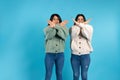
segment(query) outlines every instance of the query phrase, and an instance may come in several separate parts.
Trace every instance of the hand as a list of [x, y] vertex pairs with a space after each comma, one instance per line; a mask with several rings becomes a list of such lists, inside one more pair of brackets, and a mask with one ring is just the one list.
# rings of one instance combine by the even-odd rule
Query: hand
[[62, 22], [61, 21], [60, 26], [64, 26], [69, 22], [66, 20]]
[[85, 24], [88, 24], [91, 20], [91, 18], [87, 20], [83, 23]]
[[48, 20], [49, 27], [51, 27], [51, 28], [55, 27], [55, 24], [50, 20]]
[[76, 20], [72, 18], [73, 22], [77, 25], [79, 26], [79, 23], [76, 21], [74, 21]]

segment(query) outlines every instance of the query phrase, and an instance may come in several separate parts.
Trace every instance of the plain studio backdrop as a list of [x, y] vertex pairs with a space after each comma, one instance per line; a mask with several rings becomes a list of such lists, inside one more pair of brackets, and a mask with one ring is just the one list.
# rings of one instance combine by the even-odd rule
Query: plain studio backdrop
[[[62, 18], [62, 20], [68, 20], [67, 28], [68, 27], [69, 28], [73, 25], [72, 18], [75, 18], [78, 13], [82, 13], [86, 16], [87, 20], [88, 18], [92, 18], [90, 24], [93, 26], [94, 30], [92, 43], [93, 45], [94, 51], [91, 55], [91, 62], [89, 70], [88, 75], [89, 80], [120, 80], [120, 50], [119, 52], [120, 42], [119, 43], [120, 36], [119, 32], [120, 28], [120, 15], [119, 17], [120, 11], [119, 6], [118, 6], [120, 2], [119, 0], [0, 0], [0, 80], [44, 80], [45, 76], [45, 67], [44, 63], [45, 51], [45, 45], [43, 29], [47, 26], [47, 21], [53, 13], [58, 13]], [[66, 41], [65, 56], [65, 61], [63, 71], [63, 80], [73, 80], [71, 67], [70, 60], [71, 53], [70, 48], [70, 37], [69, 35]], [[56, 80], [55, 71], [55, 67], [53, 70], [52, 80]]]

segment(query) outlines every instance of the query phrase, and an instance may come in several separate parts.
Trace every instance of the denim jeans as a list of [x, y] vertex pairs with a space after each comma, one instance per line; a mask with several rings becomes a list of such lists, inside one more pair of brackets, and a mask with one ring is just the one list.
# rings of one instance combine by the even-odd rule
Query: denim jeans
[[56, 71], [56, 76], [57, 80], [62, 80], [62, 71], [64, 63], [64, 53], [46, 53], [45, 59], [45, 63], [46, 71], [45, 80], [51, 80], [52, 72], [52, 70], [55, 63]]
[[90, 62], [90, 55], [88, 54], [78, 56], [80, 55], [76, 55], [72, 54], [71, 57], [71, 62], [73, 73], [73, 80], [79, 80], [80, 72], [81, 69], [81, 76], [82, 80], [87, 80], [87, 74]]

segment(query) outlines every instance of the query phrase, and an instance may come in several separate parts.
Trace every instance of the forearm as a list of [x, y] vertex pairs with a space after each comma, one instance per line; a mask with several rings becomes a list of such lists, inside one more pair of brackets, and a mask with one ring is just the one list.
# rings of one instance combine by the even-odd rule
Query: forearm
[[59, 26], [61, 25], [56, 25], [55, 28], [57, 30], [56, 35], [57, 35], [61, 38], [65, 40], [69, 33], [68, 29], [65, 27]]
[[44, 31], [46, 39], [47, 40], [48, 39], [52, 39], [56, 34], [56, 30], [53, 28], [49, 28], [49, 27], [44, 30]]
[[79, 27], [75, 27], [75, 26], [71, 28], [71, 37], [74, 38], [78, 37], [80, 33], [80, 28]]
[[81, 31], [83, 37], [84, 37], [90, 41], [92, 37], [93, 31], [90, 27], [83, 27]]

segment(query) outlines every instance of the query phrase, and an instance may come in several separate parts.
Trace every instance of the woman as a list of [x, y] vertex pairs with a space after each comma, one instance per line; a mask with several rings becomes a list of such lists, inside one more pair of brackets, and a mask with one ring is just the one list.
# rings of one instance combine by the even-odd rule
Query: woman
[[49, 21], [48, 22], [48, 26], [44, 29], [45, 35], [45, 43], [46, 41], [45, 45], [46, 49], [45, 64], [46, 70], [45, 80], [51, 80], [51, 78], [53, 66], [55, 63], [56, 71], [56, 76], [57, 80], [62, 80], [62, 71], [64, 63], [64, 55], [65, 43], [66, 37], [67, 37], [69, 32], [68, 31], [67, 27], [64, 26], [67, 24], [67, 21], [63, 21], [62, 23], [61, 17], [57, 14], [52, 14]]
[[71, 62], [73, 73], [73, 77], [74, 79], [72, 80], [79, 80], [80, 71], [81, 69], [81, 76], [82, 80], [87, 80], [87, 75], [90, 62], [90, 54], [93, 50], [91, 45], [91, 41], [93, 32], [93, 30], [92, 26], [87, 23], [91, 20], [87, 20], [86, 22], [85, 16], [82, 14], [78, 14], [75, 19], [75, 21], [73, 18], [74, 23], [73, 27], [72, 25], [70, 32], [71, 30], [70, 35], [71, 33], [71, 52], [72, 50], [71, 58]]

